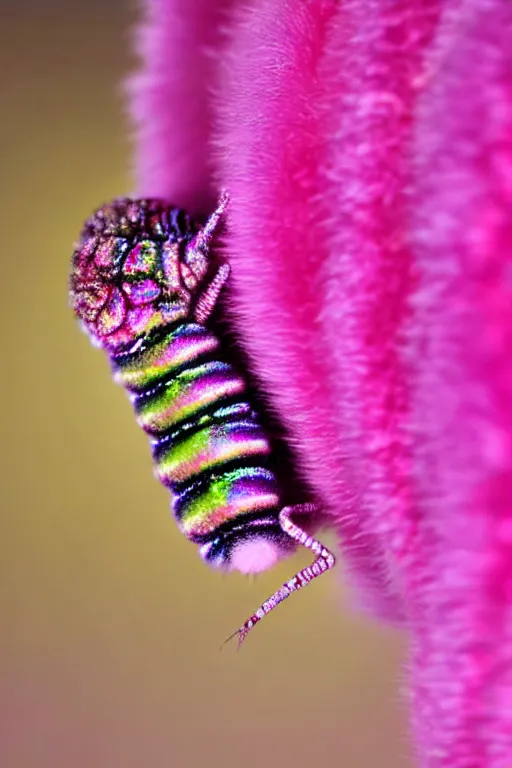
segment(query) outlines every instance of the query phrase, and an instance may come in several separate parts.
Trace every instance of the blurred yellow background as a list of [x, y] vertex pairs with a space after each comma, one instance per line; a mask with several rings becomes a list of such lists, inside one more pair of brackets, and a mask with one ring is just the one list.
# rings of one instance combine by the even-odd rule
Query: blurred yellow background
[[119, 82], [134, 62], [128, 53], [136, 9], [125, 2], [32, 2], [0, 6], [1, 149], [2, 403], [0, 606], [0, 763], [3, 768], [192, 768], [205, 765], [229, 768], [339, 766], [346, 768], [402, 768], [409, 766], [400, 637], [354, 614], [341, 587], [340, 568], [290, 600], [256, 629], [238, 655], [233, 645], [219, 655], [220, 642], [309, 557], [301, 555], [253, 581], [210, 571], [178, 531], [170, 515], [168, 494], [153, 478], [147, 441], [136, 425], [125, 393], [112, 383], [106, 358], [81, 334], [67, 306], [67, 280], [72, 244], [86, 215], [100, 202], [129, 191], [129, 138]]

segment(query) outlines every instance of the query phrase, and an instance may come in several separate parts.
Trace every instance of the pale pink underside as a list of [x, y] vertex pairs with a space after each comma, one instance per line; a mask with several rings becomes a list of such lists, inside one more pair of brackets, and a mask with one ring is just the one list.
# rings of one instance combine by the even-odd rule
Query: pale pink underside
[[263, 539], [253, 539], [239, 544], [234, 550], [231, 556], [230, 563], [231, 569], [238, 571], [244, 574], [255, 574], [260, 573], [273, 567], [280, 560], [281, 552], [278, 546], [271, 541]]
[[420, 764], [431, 767], [510, 768], [512, 761], [512, 413], [512, 4], [506, 0], [337, 0], [233, 2], [190, 1], [148, 0], [149, 19], [141, 37], [145, 62], [132, 90], [132, 108], [137, 124], [136, 164], [139, 193], [166, 196], [174, 203], [200, 211], [212, 203], [218, 188], [227, 187], [231, 195], [226, 251], [232, 265], [232, 315], [263, 386], [288, 427], [300, 467], [331, 516], [361, 601], [379, 615], [409, 625], [412, 641], [411, 675], [414, 728]]

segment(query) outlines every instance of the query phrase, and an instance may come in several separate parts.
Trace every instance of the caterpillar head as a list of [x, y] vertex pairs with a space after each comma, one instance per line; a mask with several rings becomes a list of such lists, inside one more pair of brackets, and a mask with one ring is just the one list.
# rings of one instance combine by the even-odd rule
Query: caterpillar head
[[176, 321], [186, 320], [210, 265], [208, 246], [223, 208], [216, 211], [202, 229], [191, 220], [184, 211], [170, 207], [161, 201], [151, 199], [133, 200], [121, 198], [97, 210], [86, 223], [74, 254], [70, 286], [72, 306], [96, 345], [112, 350], [128, 345], [157, 327]]

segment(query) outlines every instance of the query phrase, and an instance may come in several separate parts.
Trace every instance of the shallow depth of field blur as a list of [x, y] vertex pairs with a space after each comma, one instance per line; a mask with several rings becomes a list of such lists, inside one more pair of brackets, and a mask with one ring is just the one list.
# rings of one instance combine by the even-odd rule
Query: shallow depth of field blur
[[251, 582], [238, 575], [223, 576], [209, 570], [178, 531], [169, 513], [167, 492], [153, 479], [147, 440], [136, 426], [127, 397], [110, 379], [108, 362], [79, 331], [67, 306], [67, 277], [72, 244], [91, 208], [113, 196], [130, 192], [128, 130], [118, 83], [132, 65], [129, 31], [137, 15], [128, 1], [4, 1], [0, 6], [1, 149], [2, 387], [0, 607], [0, 762], [3, 768], [187, 768], [206, 765], [227, 768], [339, 766], [345, 768], [404, 768], [411, 765], [407, 740], [405, 705], [401, 698], [403, 645], [398, 635], [356, 614], [342, 585], [341, 567], [283, 605], [256, 629], [238, 655], [234, 645], [219, 653], [220, 642], [309, 557], [304, 553]]

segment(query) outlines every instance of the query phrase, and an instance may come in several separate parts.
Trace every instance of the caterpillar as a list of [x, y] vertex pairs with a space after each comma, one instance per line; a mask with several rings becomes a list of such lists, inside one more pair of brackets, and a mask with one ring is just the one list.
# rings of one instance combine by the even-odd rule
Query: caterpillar
[[300, 544], [312, 550], [316, 557], [312, 565], [302, 569], [277, 591], [229, 638], [237, 636], [239, 648], [249, 631], [281, 601], [335, 565], [334, 555], [292, 520], [293, 515], [312, 515], [318, 507], [310, 503], [281, 508], [279, 484], [272, 466], [272, 447], [248, 390], [246, 379], [227, 359], [220, 339], [210, 326], [212, 313], [231, 270], [227, 263], [218, 263], [211, 255], [212, 240], [225, 211], [229, 199], [225, 192], [203, 227], [181, 210], [156, 199], [119, 198], [95, 211], [86, 222], [73, 255], [70, 282], [70, 303], [94, 345], [104, 349], [110, 358], [114, 380], [128, 391], [139, 425], [149, 436], [157, 479], [171, 491], [171, 507], [182, 533], [199, 547], [200, 556], [213, 567], [250, 573], [265, 571]]

